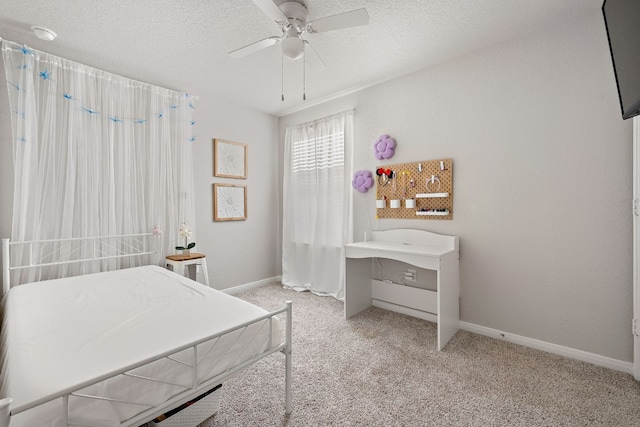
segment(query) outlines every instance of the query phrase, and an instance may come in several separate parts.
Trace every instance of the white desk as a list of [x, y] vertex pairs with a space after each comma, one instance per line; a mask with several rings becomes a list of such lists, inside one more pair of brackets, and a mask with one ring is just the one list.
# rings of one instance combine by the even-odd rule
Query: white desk
[[[457, 331], [459, 326], [459, 241], [457, 236], [446, 236], [422, 230], [397, 229], [393, 230], [372, 232], [366, 236], [366, 241], [345, 245], [345, 317], [348, 318], [372, 305], [375, 305], [437, 322], [438, 332], [437, 350], [441, 350]], [[437, 291], [432, 291], [406, 286], [383, 283], [371, 278], [373, 270], [372, 258], [385, 258], [404, 262], [417, 267], [437, 271]]]

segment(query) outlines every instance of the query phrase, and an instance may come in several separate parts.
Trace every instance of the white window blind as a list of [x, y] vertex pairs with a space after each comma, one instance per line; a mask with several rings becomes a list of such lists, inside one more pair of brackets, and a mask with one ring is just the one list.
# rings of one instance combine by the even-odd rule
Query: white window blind
[[[342, 245], [343, 190], [344, 156], [344, 131], [339, 131], [314, 138], [307, 138], [297, 141], [292, 141], [292, 194], [295, 198], [294, 208], [295, 226], [295, 241], [309, 244], [314, 241], [320, 240], [323, 244], [336, 247]], [[317, 235], [319, 226], [326, 230], [321, 237]], [[318, 210], [322, 210], [323, 214], [318, 216]]]
[[329, 168], [334, 167], [342, 167], [344, 164], [344, 132], [340, 131], [332, 134], [312, 139], [307, 139], [293, 142], [292, 151], [292, 169], [293, 173], [304, 171]]

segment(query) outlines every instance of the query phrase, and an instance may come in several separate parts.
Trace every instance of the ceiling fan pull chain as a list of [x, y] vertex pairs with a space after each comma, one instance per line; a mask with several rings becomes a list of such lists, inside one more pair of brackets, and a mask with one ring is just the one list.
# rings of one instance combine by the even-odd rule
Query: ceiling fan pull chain
[[281, 101], [284, 102], [284, 82], [283, 84], [284, 78], [284, 54], [282, 54], [281, 57]]
[[306, 44], [303, 44], [304, 53], [303, 56], [303, 101], [306, 101]]

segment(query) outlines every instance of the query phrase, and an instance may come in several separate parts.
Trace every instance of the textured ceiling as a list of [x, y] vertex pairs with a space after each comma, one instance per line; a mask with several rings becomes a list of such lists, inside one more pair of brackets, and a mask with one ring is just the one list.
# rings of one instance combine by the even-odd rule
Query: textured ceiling
[[[311, 20], [363, 7], [368, 10], [370, 23], [365, 26], [306, 36], [328, 67], [322, 71], [306, 67], [306, 101], [302, 101], [303, 85], [302, 60], [284, 60], [284, 102], [281, 101], [283, 75], [280, 48], [276, 45], [241, 59], [230, 59], [228, 52], [263, 38], [280, 34], [279, 27], [250, 0], [109, 0], [0, 0], [0, 36], [57, 55], [138, 80], [202, 96], [211, 96], [271, 114], [280, 115], [343, 93], [384, 81], [484, 47], [517, 37], [579, 14], [600, 9], [603, 0], [305, 0]], [[44, 26], [56, 32], [59, 37], [51, 43], [36, 39], [28, 27], [32, 25]]]

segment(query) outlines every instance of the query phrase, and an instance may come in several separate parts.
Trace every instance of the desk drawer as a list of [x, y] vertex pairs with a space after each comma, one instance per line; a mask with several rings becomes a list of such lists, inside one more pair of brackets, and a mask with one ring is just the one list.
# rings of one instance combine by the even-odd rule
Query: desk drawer
[[437, 314], [437, 292], [413, 287], [393, 284], [384, 282], [377, 280], [372, 280], [372, 298], [379, 300], [430, 313]]

